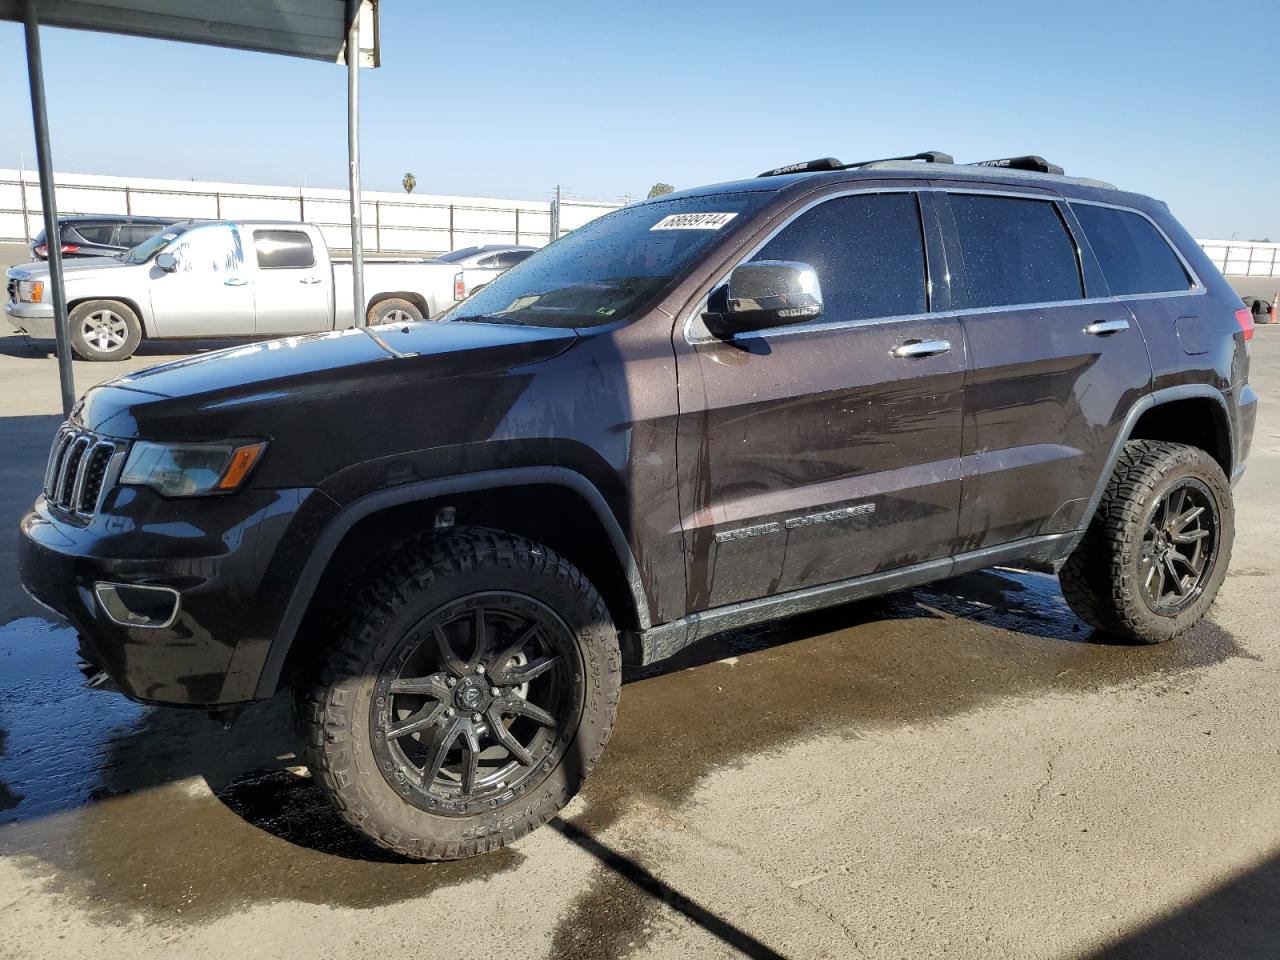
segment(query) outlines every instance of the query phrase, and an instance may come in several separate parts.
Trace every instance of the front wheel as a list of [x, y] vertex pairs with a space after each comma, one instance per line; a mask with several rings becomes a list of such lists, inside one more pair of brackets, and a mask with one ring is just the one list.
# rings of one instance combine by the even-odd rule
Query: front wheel
[[69, 317], [70, 343], [73, 351], [80, 359], [95, 361], [114, 361], [126, 359], [134, 354], [142, 338], [141, 323], [135, 312], [124, 303], [110, 300], [94, 300], [81, 303], [71, 310]]
[[1086, 534], [1059, 573], [1064, 597], [1079, 617], [1102, 631], [1144, 644], [1167, 641], [1195, 625], [1208, 611], [1226, 575], [1234, 536], [1234, 509], [1230, 484], [1218, 463], [1202, 449], [1176, 443], [1142, 440], [1127, 443]]
[[546, 822], [574, 796], [597, 761], [612, 729], [621, 682], [617, 634], [599, 594], [579, 570], [545, 547], [495, 531], [474, 529], [410, 541], [376, 565], [378, 575], [353, 587], [334, 640], [316, 677], [304, 688], [300, 702], [307, 763], [346, 821], [380, 845], [417, 860], [457, 859], [495, 850]]

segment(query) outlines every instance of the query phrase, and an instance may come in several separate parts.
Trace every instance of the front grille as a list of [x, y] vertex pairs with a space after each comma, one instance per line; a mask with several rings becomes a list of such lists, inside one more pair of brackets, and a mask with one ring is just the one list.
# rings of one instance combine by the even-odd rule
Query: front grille
[[7, 285], [7, 292], [10, 301], [17, 302], [18, 300], [18, 294], [17, 289], [18, 281], [15, 279], [9, 279]]
[[78, 518], [87, 519], [96, 512], [117, 452], [123, 452], [124, 444], [65, 425], [58, 432], [53, 444], [45, 477], [44, 495], [51, 507]]

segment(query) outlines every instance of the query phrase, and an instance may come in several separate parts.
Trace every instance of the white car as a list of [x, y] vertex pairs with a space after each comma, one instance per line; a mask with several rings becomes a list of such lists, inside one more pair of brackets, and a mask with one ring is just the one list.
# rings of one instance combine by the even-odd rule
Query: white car
[[427, 262], [452, 265], [455, 269], [452, 294], [454, 301], [462, 301], [507, 270], [523, 261], [535, 252], [537, 248], [521, 245], [484, 245], [461, 248], [439, 256]]

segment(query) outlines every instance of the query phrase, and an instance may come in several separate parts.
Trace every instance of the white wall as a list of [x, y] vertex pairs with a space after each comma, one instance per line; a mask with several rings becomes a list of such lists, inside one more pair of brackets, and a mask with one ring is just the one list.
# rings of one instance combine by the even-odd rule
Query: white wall
[[[351, 243], [346, 190], [55, 173], [59, 214], [131, 213], [179, 218], [304, 220], [319, 225], [331, 247], [346, 249]], [[389, 253], [432, 253], [482, 243], [516, 243], [541, 246], [549, 241], [550, 202], [366, 191], [361, 198], [366, 251]], [[42, 229], [39, 183], [33, 170], [20, 179], [18, 170], [0, 168], [0, 241], [24, 241]], [[561, 230], [566, 232], [622, 204], [578, 201], [565, 199], [561, 208]]]
[[1224, 275], [1242, 277], [1271, 277], [1280, 278], [1280, 243], [1269, 243], [1227, 240], [1197, 240], [1205, 252]]

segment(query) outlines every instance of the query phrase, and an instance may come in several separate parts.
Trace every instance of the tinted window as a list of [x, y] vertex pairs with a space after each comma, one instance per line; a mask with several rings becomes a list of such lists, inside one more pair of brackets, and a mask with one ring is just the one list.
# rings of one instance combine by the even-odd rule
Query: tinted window
[[315, 265], [315, 257], [310, 238], [305, 232], [284, 230], [255, 230], [253, 235], [255, 252], [258, 266], [262, 269], [306, 268]]
[[115, 228], [113, 224], [89, 224], [84, 223], [75, 225], [74, 229], [85, 241], [94, 244], [108, 245], [112, 243], [112, 235]]
[[789, 224], [752, 259], [797, 261], [812, 265], [818, 274], [824, 301], [823, 320], [849, 320], [914, 314], [926, 312], [925, 255], [918, 203], [914, 193], [889, 193], [848, 196], [826, 201]]
[[475, 267], [484, 269], [495, 268], [499, 267], [499, 257], [495, 255], [495, 256], [486, 257], [481, 259], [476, 262]]
[[1191, 282], [1179, 259], [1159, 231], [1145, 218], [1135, 213], [1087, 204], [1071, 204], [1072, 209], [1081, 224], [1113, 295], [1177, 291], [1188, 290]]
[[953, 294], [953, 303], [960, 309], [1062, 301], [1082, 298], [1082, 288], [1074, 244], [1054, 204], [1045, 201], [953, 193], [949, 197], [964, 263], [964, 283]]
[[521, 262], [529, 257], [533, 251], [527, 250], [522, 250], [518, 251], [509, 251], [498, 255], [496, 266], [502, 269], [507, 269]]
[[139, 224], [135, 225], [121, 225], [118, 230], [118, 243], [123, 246], [131, 247], [141, 243], [165, 229], [164, 225], [156, 224]]

